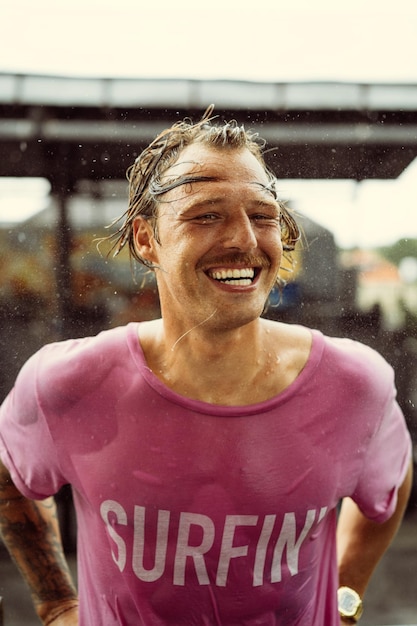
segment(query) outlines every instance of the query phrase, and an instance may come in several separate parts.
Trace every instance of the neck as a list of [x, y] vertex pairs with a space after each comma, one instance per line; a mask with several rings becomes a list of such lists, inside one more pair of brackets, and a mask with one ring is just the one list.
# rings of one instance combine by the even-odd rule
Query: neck
[[142, 341], [148, 364], [156, 375], [167, 385], [182, 395], [218, 404], [249, 404], [254, 401], [254, 388], [261, 375], [279, 361], [276, 354], [270, 349], [269, 327], [267, 321], [258, 319], [238, 328], [221, 332], [214, 332], [202, 324], [194, 327], [186, 332], [175, 331], [159, 320], [158, 344], [153, 343], [152, 349], [146, 350], [147, 341]]
[[224, 327], [214, 319], [215, 311], [201, 322], [187, 329], [168, 324], [163, 321], [163, 334], [165, 341], [165, 352], [170, 352], [174, 359], [180, 358], [201, 360], [203, 356], [207, 358], [221, 354], [224, 359], [235, 358], [235, 355], [245, 354], [249, 351], [253, 353], [260, 347], [261, 341], [265, 333], [263, 328], [264, 320], [256, 319], [236, 327]]

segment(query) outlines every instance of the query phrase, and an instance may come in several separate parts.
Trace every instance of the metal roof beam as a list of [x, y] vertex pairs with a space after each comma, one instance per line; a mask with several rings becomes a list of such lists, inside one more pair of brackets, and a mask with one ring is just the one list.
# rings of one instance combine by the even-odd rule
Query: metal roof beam
[[[0, 140], [30, 141], [39, 140], [71, 142], [97, 142], [116, 143], [125, 142], [142, 144], [150, 141], [172, 122], [133, 122], [62, 120], [46, 120], [41, 122], [25, 119], [2, 119], [0, 123]], [[267, 123], [249, 126], [269, 143], [283, 144], [350, 145], [368, 144], [394, 146], [417, 146], [417, 124], [397, 125], [392, 124], [340, 123], [333, 123], [314, 125], [287, 123]]]

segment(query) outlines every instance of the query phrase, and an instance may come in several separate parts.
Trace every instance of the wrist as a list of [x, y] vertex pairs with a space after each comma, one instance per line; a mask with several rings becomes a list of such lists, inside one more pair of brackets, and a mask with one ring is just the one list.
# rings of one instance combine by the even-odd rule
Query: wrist
[[42, 622], [43, 626], [53, 625], [55, 621], [72, 611], [78, 611], [78, 607], [79, 603], [77, 598], [73, 598], [62, 601], [58, 603], [51, 603], [43, 604], [42, 607], [38, 607], [37, 612], [39, 617]]

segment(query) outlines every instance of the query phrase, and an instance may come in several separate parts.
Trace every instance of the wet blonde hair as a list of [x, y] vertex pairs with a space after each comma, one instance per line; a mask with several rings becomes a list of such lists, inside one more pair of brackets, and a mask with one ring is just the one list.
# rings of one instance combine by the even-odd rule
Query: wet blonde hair
[[267, 166], [263, 156], [264, 141], [255, 133], [246, 130], [234, 120], [222, 124], [214, 123], [213, 104], [206, 111], [199, 122], [195, 123], [188, 119], [178, 122], [158, 135], [127, 170], [127, 176], [129, 183], [129, 200], [128, 207], [124, 214], [115, 220], [111, 226], [122, 220], [121, 226], [107, 239], [111, 240], [114, 255], [118, 254], [127, 244], [131, 257], [148, 267], [152, 267], [151, 263], [139, 255], [135, 247], [133, 224], [136, 217], [141, 216], [151, 221], [157, 238], [157, 215], [159, 203], [159, 196], [187, 181], [183, 178], [162, 182], [163, 175], [176, 161], [181, 151], [190, 144], [199, 143], [218, 149], [227, 150], [248, 149], [256, 158], [264, 169], [269, 182], [268, 187], [280, 206], [280, 216], [281, 236], [284, 253], [289, 259], [300, 236], [300, 230], [291, 212], [277, 197], [277, 178]]

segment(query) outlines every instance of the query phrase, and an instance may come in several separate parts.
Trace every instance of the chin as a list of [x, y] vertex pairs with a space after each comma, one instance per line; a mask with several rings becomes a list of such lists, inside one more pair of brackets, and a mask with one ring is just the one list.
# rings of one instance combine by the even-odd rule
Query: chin
[[245, 326], [255, 321], [260, 318], [265, 307], [263, 306], [257, 310], [247, 311], [249, 310], [241, 311], [229, 311], [225, 314], [220, 313], [213, 318], [212, 326], [213, 330], [215, 328], [219, 331], [224, 331], [234, 330]]

